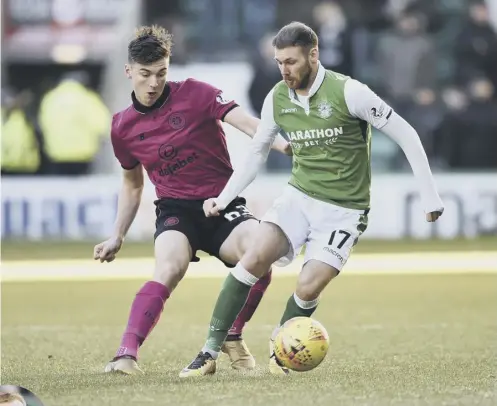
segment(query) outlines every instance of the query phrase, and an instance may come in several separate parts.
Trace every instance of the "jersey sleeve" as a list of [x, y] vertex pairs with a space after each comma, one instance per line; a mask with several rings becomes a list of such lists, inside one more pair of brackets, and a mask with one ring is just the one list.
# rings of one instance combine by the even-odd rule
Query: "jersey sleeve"
[[229, 181], [217, 199], [217, 204], [223, 209], [244, 190], [255, 178], [258, 172], [267, 159], [271, 147], [277, 134], [281, 130], [274, 120], [273, 109], [273, 90], [266, 96], [261, 113], [261, 120], [257, 130], [250, 144], [250, 147], [242, 165], [234, 171]]
[[346, 104], [351, 115], [367, 122], [377, 129], [380, 129], [386, 125], [391, 117], [394, 110], [366, 85], [354, 79], [349, 79], [345, 84], [344, 93]]
[[111, 140], [115, 156], [123, 169], [130, 170], [136, 167], [140, 163], [131, 153], [124, 143], [123, 138], [120, 136], [118, 128], [118, 122], [119, 120], [117, 115], [115, 115], [112, 120], [111, 135]]
[[434, 178], [432, 174], [428, 159], [419, 137], [416, 131], [409, 123], [396, 113], [394, 111], [392, 116], [381, 131], [398, 144], [403, 151], [412, 169], [414, 175], [417, 180], [421, 198], [426, 213], [437, 211], [443, 212], [444, 208], [443, 203], [439, 195]]
[[197, 85], [201, 91], [204, 95], [202, 99], [202, 103], [206, 104], [208, 116], [214, 119], [223, 121], [228, 112], [239, 105], [233, 100], [226, 97], [221, 90], [207, 83], [198, 81]]
[[264, 160], [266, 160], [270, 149], [276, 136], [279, 132], [280, 128], [276, 123], [274, 119], [274, 111], [273, 98], [274, 90], [271, 90], [266, 97], [264, 101], [261, 113], [261, 119], [257, 131], [252, 140], [252, 147], [254, 152], [259, 155], [259, 154], [264, 156]]

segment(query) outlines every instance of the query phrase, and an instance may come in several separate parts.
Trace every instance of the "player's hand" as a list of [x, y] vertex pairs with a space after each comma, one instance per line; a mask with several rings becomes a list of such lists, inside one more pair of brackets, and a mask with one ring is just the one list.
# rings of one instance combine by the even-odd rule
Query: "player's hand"
[[285, 147], [284, 147], [282, 152], [286, 155], [289, 156], [293, 156], [293, 151], [292, 146], [290, 142], [288, 142]]
[[426, 214], [426, 218], [427, 222], [434, 222], [438, 220], [443, 213], [443, 209], [439, 209], [439, 210], [434, 211]]
[[94, 247], [94, 260], [100, 260], [101, 263], [106, 262], [112, 262], [115, 258], [121, 247], [123, 242], [122, 238], [118, 237], [111, 237], [111, 238], [99, 244]]
[[275, 140], [272, 146], [272, 149], [278, 151], [278, 152], [288, 156], [292, 156], [293, 154], [292, 146], [290, 142], [289, 142], [281, 136], [278, 136]]
[[219, 216], [219, 212], [225, 208], [217, 204], [217, 203], [215, 198], [211, 198], [209, 199], [204, 201], [203, 206], [204, 213], [206, 217], [208, 217]]

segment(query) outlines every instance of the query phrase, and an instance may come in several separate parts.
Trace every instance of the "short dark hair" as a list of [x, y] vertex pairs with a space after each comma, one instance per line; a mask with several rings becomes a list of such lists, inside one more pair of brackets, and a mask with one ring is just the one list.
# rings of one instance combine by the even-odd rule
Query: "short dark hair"
[[170, 56], [173, 43], [172, 42], [172, 35], [164, 28], [156, 25], [139, 27], [135, 32], [135, 37], [128, 45], [128, 62], [131, 63], [150, 64], [162, 59]]
[[282, 27], [273, 39], [272, 45], [278, 49], [281, 49], [294, 46], [299, 46], [308, 49], [318, 46], [318, 38], [315, 32], [308, 26], [299, 22], [293, 22]]

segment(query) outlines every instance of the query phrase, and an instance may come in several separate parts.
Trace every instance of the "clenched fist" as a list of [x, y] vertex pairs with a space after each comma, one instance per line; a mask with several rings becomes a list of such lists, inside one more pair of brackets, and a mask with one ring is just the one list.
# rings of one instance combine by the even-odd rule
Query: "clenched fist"
[[434, 222], [438, 220], [439, 218], [443, 213], [443, 209], [441, 209], [439, 210], [427, 213], [426, 216], [426, 220], [429, 222]]
[[218, 205], [215, 198], [212, 198], [205, 200], [203, 206], [204, 213], [206, 217], [219, 216], [219, 212], [224, 209], [226, 208], [219, 205]]
[[94, 247], [94, 260], [100, 260], [101, 263], [106, 262], [111, 262], [114, 260], [122, 245], [123, 240], [119, 237], [111, 237], [111, 238], [99, 244]]

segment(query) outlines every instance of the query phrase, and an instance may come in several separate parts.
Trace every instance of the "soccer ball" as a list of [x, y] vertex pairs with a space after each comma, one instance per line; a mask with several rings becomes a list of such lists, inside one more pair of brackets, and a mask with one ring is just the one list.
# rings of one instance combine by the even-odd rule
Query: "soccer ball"
[[296, 317], [289, 320], [280, 327], [274, 342], [274, 350], [276, 359], [285, 367], [291, 370], [301, 372], [312, 370], [320, 364], [326, 356], [329, 346], [329, 337], [327, 332], [323, 325], [314, 319], [307, 317]]

